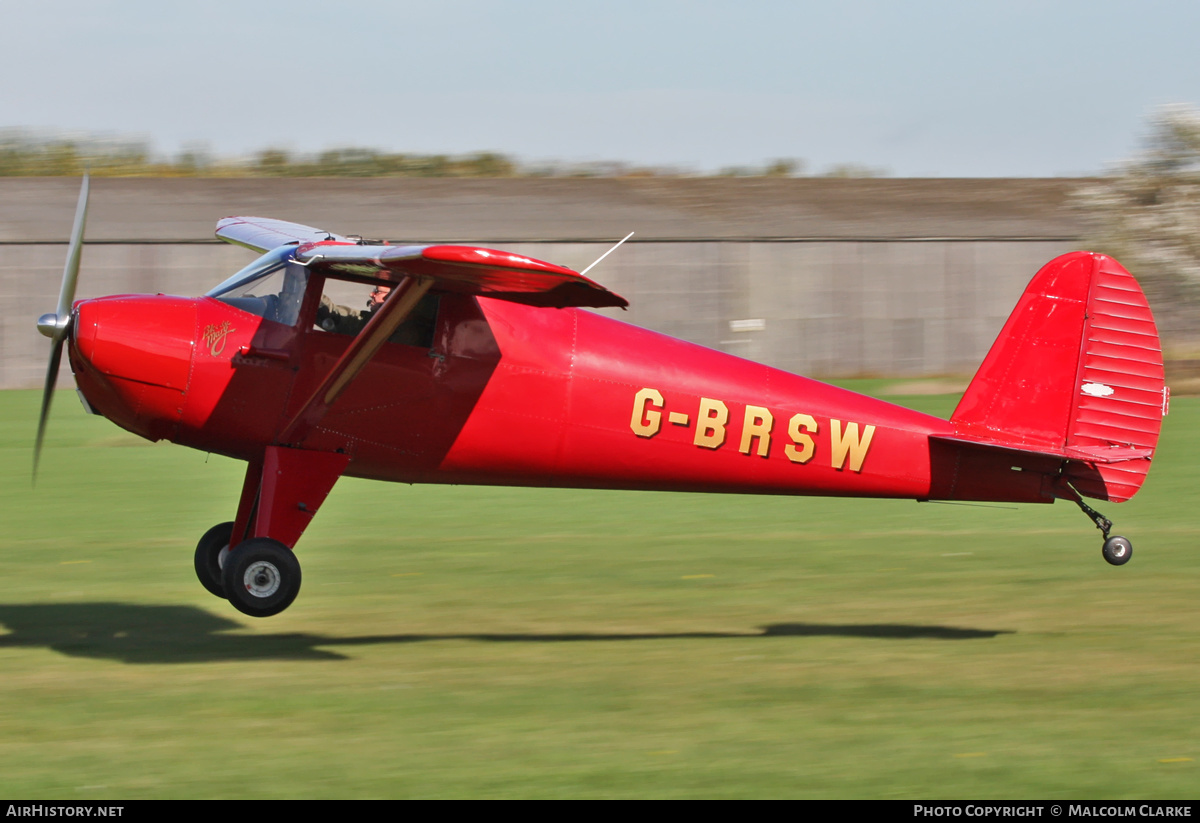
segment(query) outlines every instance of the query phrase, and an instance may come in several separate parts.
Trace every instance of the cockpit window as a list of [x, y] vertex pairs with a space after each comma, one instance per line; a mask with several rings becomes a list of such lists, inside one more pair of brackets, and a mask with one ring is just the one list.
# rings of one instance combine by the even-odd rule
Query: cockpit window
[[[246, 312], [286, 325], [294, 325], [298, 320], [308, 282], [309, 269], [293, 261], [296, 245], [289, 245], [271, 250], [205, 294]], [[327, 279], [315, 320], [317, 330], [357, 336], [394, 287], [386, 282], [366, 282], [362, 280], [340, 280], [332, 277]], [[439, 294], [425, 294], [391, 336], [390, 342], [427, 348], [432, 346], [439, 306]]]
[[[318, 330], [356, 336], [386, 300], [394, 285], [381, 282], [366, 284], [358, 282], [327, 279], [315, 319]], [[393, 343], [429, 348], [433, 343], [440, 295], [426, 293], [388, 340]]]
[[239, 309], [282, 324], [291, 325], [297, 321], [308, 277], [307, 268], [292, 262], [295, 246], [284, 246], [267, 253], [206, 294]]

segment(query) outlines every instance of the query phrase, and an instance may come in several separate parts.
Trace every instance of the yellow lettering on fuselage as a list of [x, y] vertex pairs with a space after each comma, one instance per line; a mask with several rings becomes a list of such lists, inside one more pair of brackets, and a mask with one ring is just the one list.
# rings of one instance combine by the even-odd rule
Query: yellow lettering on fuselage
[[811, 435], [804, 432], [818, 433], [818, 426], [814, 418], [807, 414], [799, 413], [790, 418], [788, 432], [793, 443], [784, 446], [784, 453], [791, 461], [802, 464], [807, 462], [813, 457], [815, 449], [814, 441]]
[[763, 407], [751, 405], [746, 405], [741, 441], [739, 449], [743, 454], [750, 454], [752, 440], [757, 437], [758, 441], [757, 455], [761, 457], [768, 457], [770, 442], [770, 434], [773, 423], [773, 418], [769, 410]]
[[[861, 471], [870, 449], [877, 426], [830, 418], [828, 428], [829, 466], [840, 471], [847, 469], [857, 474]], [[645, 387], [635, 392], [630, 428], [637, 437], [652, 438], [661, 431], [664, 414], [674, 426], [690, 427], [693, 417], [687, 412], [667, 409], [663, 394], [654, 388]], [[694, 445], [713, 450], [719, 449], [726, 441], [730, 412], [726, 403], [718, 399], [701, 397], [694, 417], [696, 428], [693, 438]], [[787, 434], [791, 442], [784, 445], [783, 453], [790, 462], [806, 465], [826, 447], [816, 440], [823, 430], [814, 416], [802, 412], [791, 414], [788, 423]], [[738, 449], [743, 454], [769, 458], [775, 414], [766, 407], [747, 404], [744, 411]]]
[[729, 415], [727, 406], [722, 401], [701, 397], [699, 406], [697, 430], [694, 439], [694, 445], [712, 449], [720, 447], [725, 441], [726, 431], [726, 425]]
[[663, 403], [663, 395], [653, 388], [643, 388], [635, 394], [634, 408], [630, 426], [634, 433], [640, 437], [652, 437], [659, 431], [661, 424], [661, 414]]
[[832, 467], [838, 470], [843, 470], [848, 455], [850, 460], [850, 469], [855, 472], [860, 472], [875, 430], [873, 425], [866, 425], [860, 439], [859, 432], [859, 424], [855, 422], [847, 422], [843, 432], [841, 420], [830, 419], [831, 433]]

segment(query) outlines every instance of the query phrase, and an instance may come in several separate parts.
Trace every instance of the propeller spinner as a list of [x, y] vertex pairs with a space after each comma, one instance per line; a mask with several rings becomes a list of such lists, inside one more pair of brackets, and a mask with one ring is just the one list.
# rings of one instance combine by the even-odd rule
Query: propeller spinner
[[47, 422], [62, 357], [63, 348], [70, 331], [72, 308], [80, 264], [84, 230], [87, 214], [90, 179], [86, 174], [82, 182], [56, 312], [42, 315], [37, 322], [38, 331], [52, 340], [52, 347], [46, 375], [33, 459], [33, 478], [35, 482]]

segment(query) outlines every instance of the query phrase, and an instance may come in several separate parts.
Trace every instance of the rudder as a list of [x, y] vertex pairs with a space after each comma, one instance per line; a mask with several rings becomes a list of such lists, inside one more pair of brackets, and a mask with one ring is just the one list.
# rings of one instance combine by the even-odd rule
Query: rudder
[[1134, 277], [1112, 258], [1088, 252], [1072, 252], [1047, 263], [1032, 279], [951, 417], [958, 437], [980, 443], [1064, 456], [1063, 479], [1085, 496], [1116, 501], [1130, 499], [1142, 485], [1158, 438], [1169, 395], [1164, 384], [1161, 346], [1149, 305]]

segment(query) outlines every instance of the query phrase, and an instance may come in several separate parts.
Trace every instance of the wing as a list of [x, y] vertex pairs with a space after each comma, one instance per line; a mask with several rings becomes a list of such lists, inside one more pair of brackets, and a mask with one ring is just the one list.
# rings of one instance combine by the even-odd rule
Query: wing
[[223, 241], [238, 245], [263, 253], [285, 245], [294, 244], [304, 244], [325, 241], [336, 241], [349, 242], [345, 238], [320, 229], [275, 219], [247, 216], [234, 216], [221, 219], [217, 224], [215, 236]]
[[509, 252], [469, 246], [445, 245], [418, 245], [400, 246], [318, 242], [300, 246], [295, 258], [314, 269], [373, 275], [388, 272], [399, 277], [408, 276], [433, 279], [436, 290], [491, 297], [535, 306], [560, 308], [572, 306], [597, 307], [627, 307], [628, 301], [571, 269]]
[[415, 306], [425, 292], [432, 289], [484, 296], [547, 307], [590, 306], [627, 306], [626, 300], [570, 269], [512, 253], [474, 247], [438, 245], [422, 246], [395, 246], [323, 241], [301, 245], [293, 256], [296, 261], [316, 271], [330, 271], [377, 277], [397, 284], [384, 303], [331, 368], [316, 389], [280, 433], [277, 443], [300, 447], [341, 394]]

